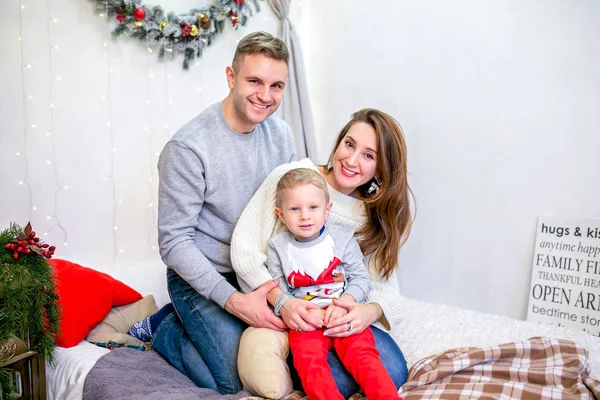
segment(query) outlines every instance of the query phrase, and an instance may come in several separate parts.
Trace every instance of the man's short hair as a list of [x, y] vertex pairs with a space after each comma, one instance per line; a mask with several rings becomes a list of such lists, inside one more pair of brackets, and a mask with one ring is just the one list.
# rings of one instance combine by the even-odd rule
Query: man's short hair
[[245, 55], [256, 54], [262, 54], [272, 59], [284, 61], [287, 65], [289, 61], [289, 52], [285, 43], [280, 39], [264, 31], [259, 31], [248, 34], [240, 40], [237, 46], [232, 63], [233, 70], [237, 73]]
[[277, 207], [281, 206], [282, 199], [284, 190], [297, 187], [311, 184], [324, 191], [326, 203], [329, 203], [330, 198], [326, 181], [320, 173], [313, 169], [309, 168], [296, 168], [285, 173], [279, 180], [276, 191], [276, 203]]

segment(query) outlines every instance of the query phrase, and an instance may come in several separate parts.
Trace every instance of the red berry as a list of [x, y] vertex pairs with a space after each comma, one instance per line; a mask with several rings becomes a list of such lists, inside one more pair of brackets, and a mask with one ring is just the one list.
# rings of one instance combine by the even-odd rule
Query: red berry
[[23, 247], [19, 246], [20, 247], [17, 247], [16, 251], [18, 252], [22, 252], [23, 251]]
[[11, 248], [11, 244], [9, 243], [5, 245], [5, 249], [10, 249]]
[[23, 252], [26, 254], [30, 254], [31, 252], [32, 251], [28, 248], [25, 248]]
[[40, 240], [40, 238], [39, 237], [35, 237], [33, 238], [34, 242], [39, 242]]
[[11, 250], [15, 250], [16, 246], [14, 243], [10, 243], [9, 246], [10, 246], [9, 249]]
[[31, 245], [35, 243], [33, 240], [33, 239], [31, 239], [27, 242]]
[[13, 257], [15, 260], [19, 258], [19, 254], [16, 252], [14, 252], [13, 255]]
[[33, 238], [36, 236], [36, 232], [34, 231], [33, 230], [30, 234], [30, 237]]
[[41, 246], [44, 248], [48, 248], [50, 246], [46, 243], [45, 243]]
[[22, 241], [21, 242], [21, 246], [27, 246], [28, 244], [29, 243], [25, 240], [24, 240]]

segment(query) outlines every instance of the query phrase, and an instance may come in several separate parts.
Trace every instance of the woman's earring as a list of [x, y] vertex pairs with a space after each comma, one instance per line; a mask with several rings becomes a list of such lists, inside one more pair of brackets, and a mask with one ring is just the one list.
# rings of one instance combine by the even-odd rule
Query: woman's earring
[[374, 177], [371, 181], [371, 184], [367, 190], [367, 194], [371, 196], [375, 195], [376, 193], [380, 188], [381, 183], [382, 183], [380, 179]]
[[327, 164], [327, 169], [328, 171], [332, 169], [333, 167], [333, 161], [331, 160], [329, 160]]

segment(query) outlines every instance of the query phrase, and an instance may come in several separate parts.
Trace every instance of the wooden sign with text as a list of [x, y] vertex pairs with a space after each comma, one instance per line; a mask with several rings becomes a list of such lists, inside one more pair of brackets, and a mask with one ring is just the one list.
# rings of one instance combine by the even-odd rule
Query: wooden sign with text
[[528, 309], [527, 320], [551, 324], [588, 332], [600, 338], [600, 219], [562, 217], [558, 216], [540, 216], [538, 220]]

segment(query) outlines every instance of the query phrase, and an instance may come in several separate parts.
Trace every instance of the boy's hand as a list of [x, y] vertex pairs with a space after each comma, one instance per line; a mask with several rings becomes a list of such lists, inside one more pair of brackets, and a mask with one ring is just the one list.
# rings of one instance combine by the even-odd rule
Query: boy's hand
[[323, 326], [322, 322], [318, 319], [313, 317], [313, 315], [309, 311], [314, 310], [322, 311], [318, 305], [308, 301], [296, 298], [292, 298], [287, 301], [284, 304], [281, 308], [280, 313], [282, 318], [290, 329], [306, 332], [313, 331]]
[[[346, 315], [349, 311], [345, 308], [332, 303], [326, 310], [325, 317], [325, 323], [327, 328], [331, 328], [331, 322], [332, 322]], [[342, 294], [338, 300], [351, 303], [355, 303], [354, 297], [348, 294]]]
[[337, 306], [333, 304], [330, 304], [325, 311], [324, 321], [326, 326], [330, 328], [330, 321], [333, 321], [347, 314], [349, 312], [345, 308]]
[[321, 309], [322, 308], [318, 308], [316, 309], [309, 309], [308, 311], [309, 315], [319, 321], [320, 325], [324, 325], [325, 315], [325, 310]]

